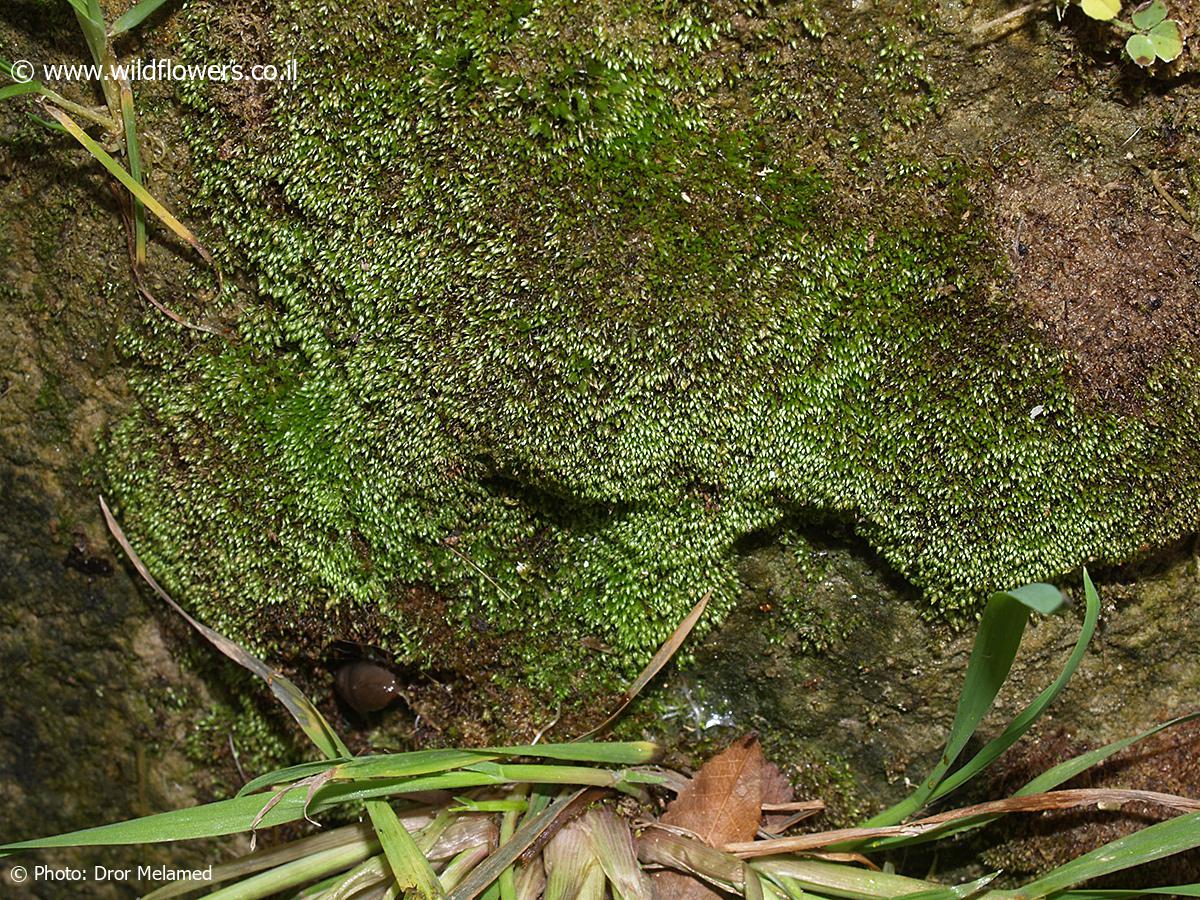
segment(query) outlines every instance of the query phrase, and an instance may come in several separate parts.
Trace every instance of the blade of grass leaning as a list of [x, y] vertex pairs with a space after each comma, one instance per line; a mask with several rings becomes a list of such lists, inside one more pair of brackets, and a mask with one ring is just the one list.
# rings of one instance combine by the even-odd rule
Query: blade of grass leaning
[[156, 581], [132, 547], [102, 496], [99, 501], [109, 530], [138, 572], [160, 598], [225, 655], [265, 681], [272, 692], [294, 718], [304, 732], [325, 756], [333, 759], [351, 757], [350, 752], [323, 716], [302, 692], [292, 682], [237, 644], [189, 615]]
[[[281, 892], [306, 885], [359, 864], [364, 858], [359, 847], [341, 847], [315, 853], [260, 873], [206, 895], [204, 900], [259, 900], [277, 895]], [[378, 853], [378, 843], [370, 845], [372, 853]]]
[[1019, 889], [1019, 897], [1035, 900], [1072, 888], [1086, 881], [1169, 856], [1200, 846], [1200, 812], [1194, 812], [1154, 824], [1104, 845], [1045, 874]]
[[400, 821], [391, 806], [384, 800], [373, 800], [366, 803], [367, 812], [385, 853], [386, 861], [397, 884], [406, 898], [414, 900], [438, 900], [445, 897], [445, 891], [429, 861]]
[[9, 99], [20, 96], [31, 94], [42, 94], [42, 86], [40, 82], [32, 81], [32, 82], [12, 84], [0, 88], [0, 101]]
[[[503, 755], [526, 756], [525, 748], [486, 748], [479, 750], [431, 750], [350, 758], [333, 766], [335, 781], [371, 778], [392, 778], [452, 769], [470, 767], [477, 771], [485, 771], [481, 766]], [[551, 751], [545, 758], [603, 762], [626, 766], [635, 766], [654, 759], [658, 753], [657, 746], [644, 742], [635, 742], [624, 744], [614, 744], [611, 752], [590, 752], [575, 756], [565, 753], [560, 756]], [[582, 776], [604, 770], [581, 767], [504, 763], [506, 769], [515, 770], [522, 767], [549, 774], [557, 770], [578, 773]], [[282, 774], [299, 773], [310, 775], [331, 767], [310, 763], [282, 770]], [[248, 786], [260, 787], [271, 775], [253, 780]], [[537, 749], [543, 747], [552, 748], [556, 745], [538, 745]]]
[[166, 4], [170, 0], [141, 0], [112, 22], [108, 30], [108, 36], [114, 37], [124, 33], [140, 24]]
[[[1055, 766], [1038, 776], [1011, 795], [1016, 798], [1047, 792], [1061, 784], [1067, 782], [1117, 753], [1169, 728], [1200, 718], [1200, 710], [1169, 720], [1131, 737], [1125, 738], [1088, 752], [1081, 754]], [[927, 834], [890, 838], [869, 842], [872, 849], [928, 842], [931, 838], [940, 839], [981, 827], [993, 821], [997, 816], [987, 815], [965, 821], [951, 828], [939, 831], [933, 836]]]
[[575, 738], [572, 742], [584, 742], [590, 737], [603, 732], [615, 722], [641, 691], [670, 660], [689, 635], [703, 614], [711, 598], [711, 589], [699, 601], [655, 654], [647, 665], [626, 691], [616, 709], [596, 727]]
[[1073, 778], [1110, 757], [1116, 753], [1174, 726], [1196, 720], [1200, 717], [1200, 710], [1164, 722], [1134, 736], [1116, 741], [1095, 750], [1084, 753], [1053, 767], [1035, 778], [1015, 792], [1014, 796], [1024, 796], [1047, 791]]
[[753, 870], [765, 875], [777, 883], [793, 883], [806, 891], [811, 890], [853, 900], [879, 900], [883, 898], [899, 898], [927, 892], [941, 900], [953, 900], [961, 895], [954, 893], [955, 889], [908, 877], [822, 861], [794, 858], [758, 860], [750, 865]]
[[142, 900], [164, 900], [200, 890], [207, 890], [216, 885], [235, 879], [241, 878], [328, 850], [352, 846], [358, 846], [362, 860], [379, 851], [379, 845], [370, 826], [359, 823], [325, 831], [277, 846], [256, 851], [226, 863], [213, 866], [211, 878], [203, 883], [180, 881], [167, 884], [144, 896]]
[[[120, 88], [121, 112], [125, 138], [125, 145], [130, 175], [139, 185], [143, 185], [143, 176], [132, 91], [127, 83], [121, 83]], [[144, 204], [134, 195], [131, 199], [134, 223], [135, 265], [144, 265], [146, 260], [146, 221]]]
[[293, 822], [348, 803], [443, 790], [452, 792], [470, 788], [521, 783], [543, 785], [554, 784], [622, 789], [624, 773], [606, 770], [524, 765], [514, 770], [471, 771], [463, 770], [410, 778], [374, 779], [322, 785], [311, 799], [308, 785], [303, 783], [284, 789], [266, 812], [264, 796], [255, 794], [46, 837], [0, 845], [0, 858], [19, 851], [63, 847], [157, 843], [227, 835]]
[[992, 595], [985, 608], [975, 640], [951, 730], [943, 754], [929, 775], [908, 797], [866, 821], [864, 827], [891, 825], [904, 820], [927, 804], [991, 707], [1010, 671], [1031, 613], [1036, 611], [1044, 615], [1054, 612], [1064, 603], [1061, 593], [1053, 585], [1039, 583]]
[[[510, 841], [515, 833], [520, 819], [520, 812], [530, 810], [530, 804], [527, 799], [528, 791], [528, 786], [519, 786], [510, 796], [515, 801], [520, 801], [523, 807], [521, 811], [514, 810], [506, 812], [502, 819], [499, 837], [499, 846], [502, 847]], [[498, 889], [501, 900], [518, 900], [514, 866], [508, 865], [501, 873], [497, 882]]]
[[760, 857], [774, 854], [799, 852], [830, 846], [838, 846], [849, 841], [896, 835], [926, 835], [934, 831], [944, 836], [947, 825], [964, 820], [976, 820], [982, 817], [1096, 806], [1115, 808], [1130, 802], [1150, 803], [1178, 812], [1200, 811], [1200, 800], [1152, 791], [1100, 788], [1055, 791], [980, 803], [897, 825], [851, 828], [786, 837], [726, 844], [722, 849], [744, 858]]
[[1051, 900], [1100, 900], [1124, 900], [1144, 896], [1173, 896], [1200, 897], [1200, 884], [1192, 884], [1155, 888], [1131, 890], [1109, 889], [1087, 890], [1072, 890], [1060, 892], [1050, 895]]
[[53, 106], [46, 107], [54, 118], [136, 198], [140, 201], [177, 235], [187, 243], [211, 266], [216, 269], [215, 261], [209, 252], [199, 241], [192, 232], [147, 191], [110, 155], [93, 139], [82, 130], [79, 126], [66, 112]]
[[1072, 652], [1058, 677], [1031, 702], [1024, 710], [1013, 719], [1000, 736], [990, 742], [963, 766], [945, 778], [930, 797], [931, 801], [939, 799], [968, 781], [986, 768], [1024, 735], [1054, 699], [1059, 695], [1078, 667], [1085, 655], [1098, 624], [1100, 609], [1099, 597], [1087, 571], [1083, 569], [1083, 580], [1086, 606], [1084, 620], [1080, 633]]
[[255, 792], [276, 785], [281, 785], [301, 780], [331, 769], [336, 771], [334, 780], [350, 780], [368, 778], [399, 778], [443, 772], [494, 759], [497, 755], [485, 751], [446, 749], [434, 749], [378, 756], [354, 757], [305, 763], [268, 773], [251, 780], [238, 792], [239, 796]]
[[587, 742], [573, 741], [568, 743], [503, 746], [484, 748], [487, 752], [503, 755], [582, 762], [591, 762], [613, 765], [643, 765], [655, 762], [662, 756], [661, 746], [649, 741], [611, 742]]
[[433, 776], [399, 779], [382, 779], [356, 783], [324, 785], [310, 802], [306, 785], [297, 785], [286, 790], [272, 808], [263, 815], [264, 799], [261, 795], [249, 795], [51, 836], [0, 845], [0, 858], [19, 851], [64, 847], [159, 843], [219, 836], [248, 832], [257, 819], [259, 829], [300, 820], [307, 814], [312, 816], [345, 803], [438, 790], [458, 790], [506, 783], [492, 774], [459, 771]]
[[541, 812], [524, 822], [507, 841], [471, 872], [449, 895], [449, 900], [473, 900], [485, 892], [500, 876], [502, 872], [511, 867], [526, 850], [535, 845], [542, 834], [554, 826], [559, 816], [569, 811], [577, 799], [583, 795], [585, 791], [576, 791], [556, 798]]

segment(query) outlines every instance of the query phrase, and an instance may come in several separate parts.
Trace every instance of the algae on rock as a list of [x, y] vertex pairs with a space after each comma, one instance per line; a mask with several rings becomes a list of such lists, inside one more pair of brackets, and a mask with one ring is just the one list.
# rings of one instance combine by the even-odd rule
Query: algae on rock
[[[112, 435], [107, 466], [128, 529], [156, 574], [216, 628], [266, 644], [279, 643], [280, 623], [348, 607], [378, 623], [377, 639], [398, 653], [429, 661], [439, 654], [405, 597], [416, 586], [445, 594], [459, 630], [524, 632], [512, 645], [537, 684], [563, 686], [580, 667], [594, 674], [635, 667], [709, 587], [723, 613], [737, 596], [736, 541], [811, 513], [848, 520], [890, 564], [951, 615], [968, 612], [981, 591], [1058, 574], [1096, 556], [1114, 561], [1183, 533], [1196, 522], [1200, 456], [1194, 372], [1179, 362], [1153, 382], [1140, 419], [1083, 408], [1068, 389], [1061, 356], [989, 291], [998, 266], [957, 166], [891, 167], [870, 204], [846, 194], [828, 154], [902, 123], [933, 100], [914, 52], [843, 60], [823, 46], [808, 6], [789, 3], [702, 14], [688, 3], [463, 2], [430, 6], [359, 2], [335, 32], [308, 3], [279, 4], [271, 34], [250, 48], [266, 57], [298, 55], [298, 83], [186, 88], [188, 129], [204, 206], [223, 233], [225, 257], [254, 283], [233, 341], [185, 339], [166, 329], [131, 336], [141, 412]], [[249, 48], [230, 11], [200, 2], [189, 9], [182, 53], [200, 60]], [[826, 86], [853, 139], [782, 125], [806, 114], [790, 106], [801, 73]], [[580, 653], [584, 636], [609, 644], [616, 656]]]

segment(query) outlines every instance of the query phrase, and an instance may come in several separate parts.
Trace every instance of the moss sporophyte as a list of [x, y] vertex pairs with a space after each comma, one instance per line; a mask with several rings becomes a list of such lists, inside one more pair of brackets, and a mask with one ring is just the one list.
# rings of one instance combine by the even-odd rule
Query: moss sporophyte
[[[1064, 572], [1091, 558], [1118, 559], [1194, 527], [1199, 493], [1195, 373], [1174, 363], [1154, 375], [1139, 419], [1083, 407], [1068, 388], [1063, 358], [989, 290], [998, 265], [960, 170], [951, 163], [902, 167], [869, 206], [856, 201], [819, 150], [826, 138], [797, 125], [795, 66], [850, 98], [812, 115], [847, 116], [868, 147], [934, 102], [918, 51], [889, 52], [866, 64], [824, 52], [813, 23], [764, 6], [736, 52], [735, 18], [679, 4], [458, 2], [416, 12], [364, 1], [353, 5], [335, 34], [306, 3], [278, 3], [272, 45], [297, 50], [302, 79], [246, 93], [199, 83], [182, 87], [198, 196], [225, 240], [222, 252], [249, 280], [234, 341], [187, 337], [156, 322], [128, 331], [140, 410], [112, 433], [106, 466], [123, 515], [154, 572], [217, 627], [269, 645], [295, 620], [312, 630], [345, 609], [376, 623], [380, 643], [418, 660], [437, 657], [432, 622], [449, 641], [507, 632], [535, 682], [559, 687], [575, 672], [635, 667], [708, 587], [718, 614], [735, 600], [735, 542], [820, 513], [850, 524], [947, 615], [971, 613], [982, 590]], [[220, 4], [194, 3], [187, 8], [180, 58], [240, 58], [244, 39]], [[579, 656], [581, 639], [599, 640], [617, 653]], [[298, 49], [290, 34], [321, 34]]]

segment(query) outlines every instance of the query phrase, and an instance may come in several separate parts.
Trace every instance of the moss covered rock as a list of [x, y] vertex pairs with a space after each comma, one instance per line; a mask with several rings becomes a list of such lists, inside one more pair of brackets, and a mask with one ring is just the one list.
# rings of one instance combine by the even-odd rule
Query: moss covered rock
[[[229, 264], [247, 277], [232, 340], [189, 337], [160, 322], [130, 336], [141, 410], [112, 435], [107, 466], [125, 521], [155, 572], [217, 628], [279, 648], [290, 627], [325, 641], [329, 614], [372, 623], [371, 639], [403, 655], [438, 661], [412, 591], [437, 591], [461, 641], [486, 632], [516, 633], [512, 659], [546, 686], [581, 668], [608, 672], [637, 665], [707, 588], [719, 613], [734, 603], [738, 539], [798, 519], [827, 516], [851, 523], [891, 565], [951, 616], [969, 611], [982, 590], [1062, 573], [1095, 556], [1116, 560], [1181, 534], [1196, 522], [1200, 455], [1194, 373], [1182, 358], [1156, 372], [1137, 418], [1086, 407], [1069, 390], [1062, 351], [1043, 342], [995, 289], [1000, 269], [964, 171], [952, 162], [914, 167], [889, 154], [887, 136], [937, 103], [913, 45], [927, 26], [911, 4], [844, 21], [828, 37], [819, 12], [804, 4], [481, 2], [354, 4], [334, 28], [312, 3], [280, 4], [268, 29], [245, 29], [241, 12], [195, 3], [181, 29], [184, 56], [197, 62], [237, 54], [277, 61], [297, 56], [297, 82], [192, 85], [184, 91], [201, 207], [212, 211]], [[846, 190], [867, 163], [871, 196]], [[583, 638], [611, 647], [616, 654], [583, 654]]]

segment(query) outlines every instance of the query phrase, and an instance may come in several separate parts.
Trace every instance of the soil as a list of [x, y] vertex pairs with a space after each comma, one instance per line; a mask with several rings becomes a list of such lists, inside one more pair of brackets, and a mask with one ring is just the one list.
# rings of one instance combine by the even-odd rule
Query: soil
[[[1200, 235], [1161, 197], [1149, 196], [1127, 177], [1099, 184], [1094, 177], [1078, 176], [1065, 182], [1053, 174], [1031, 171], [1016, 184], [1001, 187], [1001, 219], [1005, 233], [1012, 234], [1013, 298], [1030, 313], [1034, 323], [1070, 355], [1072, 379], [1084, 398], [1114, 412], [1130, 414], [1140, 411], [1139, 397], [1155, 370], [1174, 354], [1194, 354], [1200, 334]], [[1145, 176], [1162, 184], [1156, 172]]]

